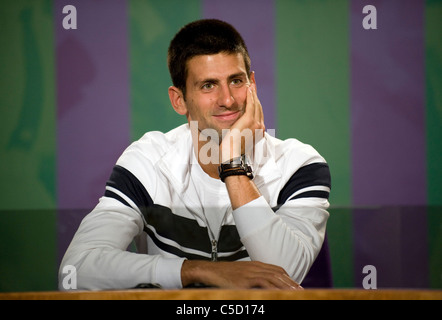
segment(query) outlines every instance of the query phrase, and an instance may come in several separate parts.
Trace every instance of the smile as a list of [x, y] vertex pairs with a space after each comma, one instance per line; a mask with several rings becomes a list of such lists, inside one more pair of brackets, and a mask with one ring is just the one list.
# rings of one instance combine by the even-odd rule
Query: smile
[[214, 117], [219, 120], [224, 121], [229, 121], [236, 120], [240, 115], [241, 114], [240, 111], [236, 111], [232, 112], [225, 112], [219, 115], [215, 115]]

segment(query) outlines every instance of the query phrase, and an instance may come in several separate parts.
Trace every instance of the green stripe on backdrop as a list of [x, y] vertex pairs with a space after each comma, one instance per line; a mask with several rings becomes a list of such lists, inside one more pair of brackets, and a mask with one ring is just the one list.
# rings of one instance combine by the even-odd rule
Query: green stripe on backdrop
[[427, 0], [425, 16], [426, 20], [425, 30], [426, 78], [426, 101], [427, 155], [428, 203], [430, 206], [428, 209], [428, 221], [429, 229], [428, 233], [429, 247], [430, 287], [439, 289], [442, 288], [442, 198], [442, 127], [442, 33], [442, 1], [431, 0]]
[[329, 212], [331, 217], [328, 222], [327, 227], [327, 237], [329, 246], [332, 268], [333, 286], [339, 288], [349, 288], [354, 287], [355, 282], [353, 263], [354, 258], [353, 253], [353, 220], [352, 209], [348, 208], [335, 208], [330, 208]]
[[442, 88], [442, 36], [441, 32], [442, 28], [442, 1], [431, 0], [427, 0], [425, 10], [425, 48], [426, 76], [427, 134], [427, 165], [428, 191], [428, 224], [430, 279], [430, 287], [437, 289], [442, 288], [442, 220], [442, 169], [441, 165], [442, 161], [442, 91], [439, 89]]
[[428, 205], [442, 205], [442, 140], [442, 43], [442, 1], [426, 0], [426, 30], [425, 41], [426, 49], [425, 53], [426, 63], [426, 109], [427, 113], [426, 117], [427, 139], [427, 165], [428, 191]]
[[2, 257], [0, 261], [0, 291], [32, 291], [56, 289], [56, 217], [54, 211], [56, 204], [55, 177], [55, 105], [53, 15], [52, 1], [5, 1], [0, 4], [0, 89], [2, 93], [0, 97], [0, 250]]
[[328, 225], [328, 234], [334, 287], [352, 287], [354, 283], [353, 274], [352, 238], [349, 232], [352, 228], [351, 223], [351, 212], [336, 207], [351, 205], [350, 140], [349, 83], [349, 6], [347, 1], [304, 1], [278, 0], [276, 4], [277, 81], [276, 85], [277, 105], [276, 117], [277, 137], [284, 138], [294, 137], [315, 147], [326, 159], [330, 166], [332, 178], [332, 188], [330, 201], [332, 206], [331, 214]]
[[0, 260], [0, 292], [35, 291], [48, 291], [57, 290], [57, 281], [56, 240], [55, 232], [56, 228], [56, 211], [53, 209], [45, 210], [14, 210], [0, 211], [0, 250], [2, 257]]
[[429, 270], [429, 287], [435, 289], [442, 289], [442, 206], [430, 206], [427, 208], [428, 230], [428, 238]]
[[277, 91], [277, 137], [284, 138], [293, 137], [312, 145], [325, 157], [331, 168], [332, 180], [331, 205], [347, 205], [351, 204], [350, 179], [350, 151], [349, 80], [349, 33], [348, 2], [332, 0], [324, 1], [303, 1], [279, 0], [277, 4], [276, 32], [277, 46]]
[[0, 99], [0, 209], [21, 209], [54, 208], [56, 203], [55, 194], [55, 104], [54, 81], [54, 44], [53, 33], [52, 2], [48, 1], [8, 1], [0, 3], [0, 87], [2, 92]]
[[171, 83], [167, 65], [167, 51], [170, 41], [176, 32], [185, 24], [201, 17], [201, 5], [199, 0], [183, 1], [178, 0], [158, 1], [130, 0], [129, 16], [130, 22], [130, 44], [131, 118], [131, 137], [133, 141], [148, 131], [157, 130], [165, 132], [187, 121], [184, 116], [180, 116], [171, 108], [167, 90]]

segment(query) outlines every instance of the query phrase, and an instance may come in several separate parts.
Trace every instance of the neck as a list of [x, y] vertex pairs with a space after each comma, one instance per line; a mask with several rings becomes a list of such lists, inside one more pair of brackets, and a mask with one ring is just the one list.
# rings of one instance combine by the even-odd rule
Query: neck
[[197, 160], [203, 171], [211, 177], [219, 180], [218, 165], [219, 167], [219, 144], [209, 139], [209, 141], [205, 140], [201, 141], [199, 138], [200, 133], [198, 133], [198, 136], [193, 138], [194, 153]]

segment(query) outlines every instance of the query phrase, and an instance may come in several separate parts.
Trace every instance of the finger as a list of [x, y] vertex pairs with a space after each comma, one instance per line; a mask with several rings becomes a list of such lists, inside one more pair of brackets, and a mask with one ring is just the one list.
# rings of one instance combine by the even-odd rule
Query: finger
[[263, 277], [261, 283], [261, 287], [268, 289], [273, 289], [292, 290], [302, 290], [302, 288], [296, 283], [292, 283], [288, 281], [287, 281], [283, 275], [273, 275], [269, 277]]
[[269, 264], [260, 264], [259, 266], [264, 269], [266, 270], [266, 276], [271, 276], [274, 278], [278, 279], [281, 283], [279, 284], [280, 288], [299, 290], [303, 288], [289, 276], [285, 270], [279, 266], [277, 266]]
[[270, 279], [263, 277], [258, 277], [260, 278], [255, 278], [250, 280], [248, 288], [253, 288], [272, 289], [282, 289], [280, 283], [274, 279], [268, 278]]
[[256, 86], [254, 83], [252, 87], [251, 85], [252, 91], [252, 95], [254, 103], [254, 121], [260, 130], [264, 131], [265, 130], [264, 117], [263, 109], [259, 99], [257, 95]]
[[262, 107], [258, 98], [256, 90], [256, 86], [253, 83], [253, 86], [251, 86], [252, 90], [252, 94], [255, 110], [255, 119], [256, 119], [260, 122], [262, 122], [263, 116]]
[[282, 281], [288, 285], [291, 289], [298, 290], [303, 290], [303, 287], [296, 282], [291, 279], [287, 274], [283, 274], [285, 275], [282, 275], [281, 280]]
[[252, 115], [254, 115], [255, 107], [255, 103], [254, 99], [252, 86], [249, 86], [247, 90], [247, 95], [246, 108], [245, 113]]
[[271, 270], [266, 270], [268, 271], [261, 272], [259, 277], [262, 281], [261, 285], [266, 286], [266, 288], [274, 287], [279, 289], [294, 290], [300, 290], [303, 288], [299, 284], [294, 281], [286, 274], [284, 270], [277, 270], [279, 271]]
[[[258, 115], [257, 115], [259, 120], [262, 124], [263, 127], [264, 125], [264, 117], [263, 108], [257, 96], [256, 97], [257, 105], [256, 112], [257, 110]], [[255, 90], [255, 94], [256, 96], [256, 91]]]

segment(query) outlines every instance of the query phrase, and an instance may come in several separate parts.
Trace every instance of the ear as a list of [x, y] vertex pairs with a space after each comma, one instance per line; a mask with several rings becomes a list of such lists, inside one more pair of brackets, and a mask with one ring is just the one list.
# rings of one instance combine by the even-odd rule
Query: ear
[[177, 113], [181, 115], [186, 115], [187, 113], [187, 108], [184, 99], [182, 91], [178, 88], [174, 86], [170, 86], [168, 89], [169, 98], [172, 106]]

